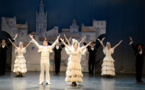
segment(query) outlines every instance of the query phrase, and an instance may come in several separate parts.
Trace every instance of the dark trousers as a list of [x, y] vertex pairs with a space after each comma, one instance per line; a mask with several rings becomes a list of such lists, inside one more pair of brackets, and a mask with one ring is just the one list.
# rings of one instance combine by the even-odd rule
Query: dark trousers
[[60, 71], [60, 65], [61, 61], [60, 58], [56, 58], [55, 61], [55, 72], [57, 75]]
[[138, 81], [142, 81], [142, 75], [143, 65], [144, 61], [143, 60], [143, 56], [137, 56], [136, 59], [136, 80]]
[[89, 73], [92, 74], [93, 74], [95, 65], [95, 60], [89, 60], [88, 67]]
[[5, 73], [6, 61], [6, 57], [2, 55], [2, 57], [0, 57], [0, 75], [4, 75]]

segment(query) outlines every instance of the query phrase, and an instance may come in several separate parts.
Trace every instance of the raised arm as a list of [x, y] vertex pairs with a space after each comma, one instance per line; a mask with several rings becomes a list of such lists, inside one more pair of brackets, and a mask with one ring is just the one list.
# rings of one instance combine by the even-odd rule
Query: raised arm
[[40, 44], [39, 46], [38, 41], [37, 43], [35, 39], [34, 41], [33, 35], [30, 35], [29, 33], [30, 38], [31, 38], [33, 43], [38, 47], [36, 48], [40, 48]]
[[64, 42], [64, 41], [61, 37], [60, 39], [64, 45], [68, 48], [70, 47]]
[[31, 41], [26, 45], [25, 49], [28, 49], [26, 48], [30, 45]]
[[129, 37], [130, 41], [130, 45], [131, 45], [134, 51], [138, 50], [137, 49], [133, 42], [133, 41], [132, 37]]
[[[14, 38], [12, 38], [14, 39], [10, 41], [15, 42], [16, 39], [18, 35], [17, 33]], [[7, 44], [8, 47], [12, 45], [12, 43], [10, 42], [8, 43]]]
[[85, 46], [81, 49], [82, 51], [89, 46], [92, 42], [93, 41], [90, 42]]
[[115, 49], [122, 43], [122, 39], [120, 42], [113, 47]]
[[79, 43], [80, 45], [83, 41], [84, 43], [84, 41], [86, 37], [85, 35], [83, 39], [82, 37], [82, 39]]
[[10, 40], [12, 39], [9, 39], [10, 43], [12, 43], [12, 44], [17, 50], [17, 46]]
[[54, 48], [56, 44], [57, 44], [60, 37], [60, 35], [59, 35], [56, 40], [51, 46], [51, 48]]
[[105, 47], [104, 45], [103, 42], [105, 38], [105, 36], [102, 40], [98, 39], [98, 40], [102, 46], [104, 49]]
[[70, 43], [65, 34], [64, 35], [64, 36], [69, 46], [71, 46]]

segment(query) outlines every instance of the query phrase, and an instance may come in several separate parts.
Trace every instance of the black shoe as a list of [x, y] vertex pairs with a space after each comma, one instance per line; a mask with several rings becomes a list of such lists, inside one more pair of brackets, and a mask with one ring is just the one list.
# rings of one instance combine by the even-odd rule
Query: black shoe
[[16, 75], [15, 77], [20, 77], [20, 75]]

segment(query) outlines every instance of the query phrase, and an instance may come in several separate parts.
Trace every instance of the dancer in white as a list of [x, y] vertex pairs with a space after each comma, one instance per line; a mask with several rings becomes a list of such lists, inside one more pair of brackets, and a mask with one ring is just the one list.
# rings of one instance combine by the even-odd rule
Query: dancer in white
[[14, 63], [14, 68], [13, 72], [15, 72], [17, 74], [16, 77], [23, 77], [23, 74], [27, 72], [26, 63], [25, 56], [24, 58], [24, 53], [26, 53], [26, 50], [28, 46], [29, 46], [31, 42], [30, 42], [25, 46], [27, 47], [23, 47], [23, 42], [19, 42], [19, 47], [17, 47], [9, 38], [9, 40], [15, 48], [15, 53], [17, 53], [16, 59]]
[[39, 49], [38, 52], [41, 52], [41, 65], [40, 66], [41, 70], [39, 83], [40, 85], [43, 84], [44, 78], [44, 70], [46, 70], [46, 84], [52, 84], [50, 82], [49, 67], [50, 65], [49, 60], [49, 56], [55, 46], [58, 42], [60, 35], [59, 35], [54, 43], [50, 46], [48, 46], [48, 44], [46, 40], [44, 40], [43, 45], [40, 45], [34, 40], [32, 35], [30, 35], [30, 37], [32, 40], [32, 41], [38, 48]]
[[111, 55], [112, 54], [114, 53], [114, 49], [120, 45], [122, 41], [122, 40], [116, 45], [112, 48], [111, 49], [111, 45], [110, 42], [107, 42], [106, 47], [104, 46], [103, 41], [105, 38], [101, 39], [103, 40], [98, 39], [98, 40], [102, 46], [103, 47], [103, 51], [106, 56], [105, 57], [103, 60], [102, 69], [102, 74], [100, 74], [107, 77], [114, 76], [115, 76], [115, 71], [114, 64], [114, 60]]
[[82, 69], [80, 62], [81, 60], [80, 55], [84, 55], [86, 50], [85, 50], [87, 46], [89, 46], [91, 42], [85, 46], [81, 48], [79, 46], [79, 42], [77, 40], [73, 39], [73, 46], [71, 47], [64, 42], [63, 39], [60, 39], [64, 45], [65, 45], [67, 49], [65, 49], [68, 55], [69, 54], [70, 55], [68, 63], [68, 65], [66, 73], [66, 77], [65, 81], [68, 82], [72, 82], [72, 85], [76, 86], [78, 84], [75, 82], [79, 82], [80, 83], [84, 81], [82, 79], [83, 75], [81, 71]]

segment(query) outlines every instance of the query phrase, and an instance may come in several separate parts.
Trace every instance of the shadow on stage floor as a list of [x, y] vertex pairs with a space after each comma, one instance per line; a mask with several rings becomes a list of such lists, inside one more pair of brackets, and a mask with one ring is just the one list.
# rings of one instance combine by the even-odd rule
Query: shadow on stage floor
[[[11, 72], [7, 72], [6, 75], [2, 76], [0, 76], [0, 90], [145, 90], [145, 83], [136, 83], [135, 79], [134, 74], [117, 74], [116, 77], [112, 78], [105, 78], [100, 76], [100, 74], [90, 75], [87, 73], [83, 73], [84, 75], [83, 79], [83, 83], [79, 83], [78, 86], [74, 87], [75, 86], [70, 86], [71, 83], [67, 83], [63, 80], [65, 80], [65, 73], [63, 72], [58, 75], [55, 75], [52, 71], [51, 74], [51, 81], [52, 85], [46, 85], [45, 83], [42, 85], [38, 85], [39, 81], [39, 73], [41, 72], [29, 72], [23, 75], [25, 76], [21, 78], [19, 77], [15, 77], [15, 74]], [[145, 78], [143, 78], [143, 81], [145, 81]]]

